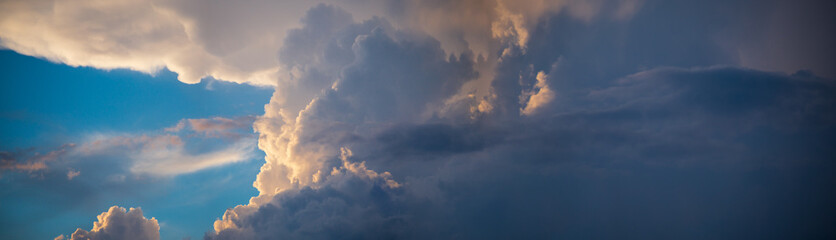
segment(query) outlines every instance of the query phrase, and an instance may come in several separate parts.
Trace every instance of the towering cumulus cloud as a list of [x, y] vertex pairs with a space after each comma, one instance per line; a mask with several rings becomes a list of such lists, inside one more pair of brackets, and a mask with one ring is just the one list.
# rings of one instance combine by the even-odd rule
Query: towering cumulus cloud
[[[309, 10], [300, 28], [290, 30], [279, 54], [280, 63], [291, 72], [280, 79], [276, 93], [255, 126], [260, 135], [259, 145], [268, 157], [254, 185], [261, 192], [250, 203], [228, 210], [208, 239], [331, 238], [608, 238], [617, 236], [677, 238], [690, 236], [727, 237], [758, 230], [757, 237], [829, 235], [822, 212], [825, 202], [817, 200], [807, 207], [790, 204], [798, 198], [775, 195], [789, 190], [833, 200], [833, 195], [815, 193], [834, 179], [821, 171], [835, 167], [828, 161], [835, 153], [822, 145], [834, 140], [834, 115], [826, 110], [835, 104], [833, 82], [802, 71], [791, 75], [734, 67], [710, 67], [715, 64], [735, 64], [735, 59], [710, 38], [677, 44], [669, 39], [617, 35], [621, 32], [640, 32], [649, 26], [629, 24], [648, 17], [634, 14], [642, 3], [625, 1], [601, 3], [549, 2], [507, 6], [503, 1], [456, 1], [435, 4], [408, 1], [395, 4], [389, 11], [405, 11], [400, 17], [376, 18], [358, 22], [348, 13], [335, 6], [321, 5]], [[705, 48], [678, 62], [665, 53], [634, 52], [646, 47], [646, 41], [657, 41], [662, 49]], [[782, 221], [750, 222], [766, 209], [776, 211], [769, 218], [784, 216], [803, 219], [792, 223]], [[761, 167], [786, 170], [794, 182]], [[759, 187], [756, 177], [774, 181], [768, 189]], [[348, 163], [361, 164], [363, 171], [349, 171]], [[532, 4], [539, 14], [524, 12], [526, 5]], [[485, 21], [467, 20], [484, 13]], [[668, 14], [651, 8], [647, 14]], [[786, 228], [762, 228], [787, 223]], [[671, 10], [687, 11], [687, 4]], [[593, 226], [608, 231], [590, 231]], [[564, 8], [548, 6], [565, 3]], [[799, 232], [809, 226], [813, 231]]]
[[[832, 16], [813, 8], [833, 8], [823, 1], [801, 1], [794, 9], [779, 1], [664, 1], [646, 0], [546, 1], [474, 0], [438, 1], [356, 0], [322, 4], [287, 2], [285, 8], [262, 2], [226, 10], [213, 4], [190, 7], [189, 1], [68, 4], [3, 3], [7, 13], [0, 25], [3, 47], [73, 65], [132, 69], [148, 72], [164, 67], [180, 74], [180, 81], [195, 82], [204, 77], [276, 87], [264, 113], [253, 124], [266, 160], [253, 185], [260, 192], [243, 205], [228, 209], [204, 237], [208, 239], [608, 239], [617, 238], [640, 239], [798, 239], [835, 237], [833, 192], [836, 151], [836, 84], [827, 63], [833, 63], [833, 34], [817, 34], [833, 26]], [[253, 119], [185, 120], [168, 131], [179, 131], [187, 126], [209, 137]], [[787, 26], [754, 24], [769, 20], [797, 24], [786, 17], [808, 14], [823, 19], [819, 27], [792, 28], [801, 34], [783, 38]], [[754, 51], [759, 46], [781, 45], [775, 41], [805, 42], [822, 51], [808, 51], [794, 43], [782, 50]], [[92, 237], [100, 227], [75, 233]], [[34, 32], [19, 25], [24, 21], [34, 22]], [[794, 52], [792, 59], [778, 59], [787, 51]], [[79, 25], [64, 25], [75, 20], [89, 20]], [[129, 15], [115, 13], [134, 8]], [[290, 9], [305, 13], [296, 17]]]

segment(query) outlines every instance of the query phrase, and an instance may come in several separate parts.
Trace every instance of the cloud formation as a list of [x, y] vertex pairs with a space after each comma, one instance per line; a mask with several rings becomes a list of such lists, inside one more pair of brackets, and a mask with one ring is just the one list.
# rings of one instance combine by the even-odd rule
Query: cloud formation
[[[836, 135], [836, 86], [822, 65], [834, 59], [826, 56], [812, 64], [803, 63], [822, 53], [800, 53], [798, 60], [770, 62], [784, 50], [766, 53], [764, 62], [752, 61], [753, 47], [777, 43], [744, 35], [773, 36], [788, 29], [778, 26], [752, 26], [750, 22], [783, 12], [776, 0], [756, 5], [743, 1], [501, 1], [369, 1], [315, 5], [302, 16], [273, 12], [275, 5], [262, 3], [221, 11], [217, 4], [194, 10], [189, 2], [97, 4], [80, 6], [56, 3], [46, 12], [22, 3], [4, 3], [19, 10], [0, 24], [4, 47], [70, 64], [104, 68], [125, 67], [149, 73], [164, 65], [189, 83], [208, 76], [230, 81], [274, 85], [277, 90], [253, 125], [266, 160], [253, 185], [260, 192], [247, 203], [227, 210], [205, 239], [356, 238], [482, 239], [487, 238], [813, 238], [833, 236], [832, 190]], [[81, 152], [100, 153], [117, 148], [132, 153], [131, 173], [170, 176], [246, 159], [252, 142], [242, 138], [221, 150], [191, 154], [179, 134], [190, 132], [203, 137], [227, 137], [225, 130], [246, 127], [251, 118], [186, 119], [157, 136], [104, 137], [78, 147]], [[3, 160], [4, 168], [38, 168], [34, 161]], [[804, 40], [829, 51], [831, 35]], [[94, 19], [58, 32], [58, 23], [75, 23], [87, 14]], [[306, 9], [313, 3], [288, 2], [283, 11]], [[34, 20], [36, 32], [16, 27], [25, 19]], [[294, 19], [272, 28], [273, 14]], [[79, 36], [93, 36], [97, 49], [91, 46]], [[128, 33], [111, 30], [127, 26], [139, 28]], [[149, 18], [150, 26], [131, 24]], [[377, 6], [364, 11], [357, 6]]]
[[235, 4], [223, 3], [199, 4], [201, 8], [195, 10], [193, 1], [122, 1], [118, 2], [96, 1], [75, 2], [62, 0], [50, 1], [3, 1], [0, 22], [2, 46], [24, 54], [41, 57], [73, 66], [88, 66], [104, 69], [125, 68], [147, 73], [154, 73], [164, 68], [179, 74], [178, 79], [187, 83], [198, 83], [201, 78], [208, 77], [241, 83], [246, 82], [258, 85], [272, 85], [277, 72], [275, 54], [279, 46], [279, 40], [287, 27], [275, 23], [290, 23], [299, 17], [293, 11], [310, 7], [303, 1], [288, 2], [281, 7], [276, 3], [268, 1], [251, 1], [247, 4]]
[[45, 154], [42, 154], [34, 149], [28, 149], [16, 152], [8, 152], [4, 151], [0, 152], [0, 174], [4, 171], [24, 171], [30, 173], [47, 169], [47, 164], [57, 160], [67, 154], [68, 151], [75, 147], [75, 144], [70, 143], [62, 146], [58, 149], [49, 152]]
[[[817, 236], [828, 232], [818, 220], [823, 201], [804, 208], [785, 203], [794, 197], [773, 198], [746, 207], [745, 202], [793, 189], [811, 195], [834, 180], [818, 171], [835, 167], [826, 160], [835, 155], [821, 144], [834, 141], [834, 116], [826, 110], [836, 104], [833, 83], [804, 71], [788, 75], [739, 67], [705, 66], [726, 61], [722, 51], [669, 63], [670, 55], [622, 55], [639, 61], [595, 60], [613, 52], [596, 50], [613, 42], [609, 32], [586, 31], [585, 25], [611, 27], [609, 23], [556, 15], [545, 19], [528, 33], [525, 47], [519, 42], [504, 46], [491, 74], [491, 94], [480, 99], [461, 89], [480, 78], [479, 61], [470, 52], [446, 57], [441, 43], [426, 35], [401, 32], [384, 19], [377, 18], [350, 25], [350, 15], [332, 6], [318, 6], [309, 11], [300, 29], [291, 31], [288, 40], [301, 33], [310, 41], [296, 49], [290, 40], [284, 46], [325, 58], [292, 62], [296, 53], [280, 51], [280, 58], [298, 66], [299, 92], [292, 84], [279, 89], [254, 128], [260, 133], [259, 145], [268, 158], [254, 185], [262, 193], [248, 204], [228, 210], [206, 237], [221, 239], [264, 239], [276, 237], [328, 238], [335, 235], [380, 238], [555, 238], [609, 238], [617, 236], [676, 238], [686, 236], [726, 237], [782, 223], [778, 220], [760, 224], [742, 222], [757, 217], [762, 206], [801, 220], [758, 236]], [[386, 170], [401, 187], [377, 190], [366, 182], [362, 190], [348, 191], [342, 187], [357, 181], [336, 178], [328, 173], [340, 166], [339, 159], [364, 163], [369, 169]], [[774, 189], [753, 189], [739, 195], [727, 193], [759, 184], [739, 174], [761, 174], [775, 182]], [[787, 167], [802, 183], [786, 182], [757, 166], [775, 169]], [[284, 99], [283, 92], [307, 93], [308, 103]], [[558, 36], [566, 27], [578, 28], [578, 35]], [[692, 44], [721, 48], [709, 40], [696, 40]], [[609, 229], [595, 234], [584, 231], [593, 225]], [[354, 152], [351, 158], [340, 157], [346, 147]], [[722, 226], [710, 224], [725, 215]], [[652, 63], [649, 70], [641, 70], [641, 63]], [[806, 233], [799, 231], [809, 225], [816, 230]], [[834, 199], [831, 194], [817, 194], [824, 199]], [[660, 67], [664, 62], [683, 67]], [[631, 41], [627, 48], [644, 44]]]
[[[247, 160], [251, 158], [255, 149], [255, 140], [250, 138], [244, 139], [234, 142], [222, 149], [195, 154], [189, 153], [181, 139], [177, 136], [163, 135], [164, 136], [151, 137], [141, 136], [137, 139], [127, 140], [130, 141], [136, 141], [135, 145], [117, 146], [108, 146], [114, 147], [120, 151], [126, 150], [128, 156], [133, 162], [130, 168], [130, 172], [134, 174], [146, 174], [156, 176], [174, 176], [182, 174], [190, 173], [204, 169]], [[105, 141], [124, 140], [123, 137], [116, 137], [97, 140], [98, 141]], [[101, 150], [104, 151], [113, 151], [113, 149]]]
[[[214, 224], [217, 232], [207, 236], [214, 239], [262, 239], [281, 237], [329, 238], [335, 236], [356, 236], [360, 238], [472, 238], [511, 237], [538, 238], [563, 237], [682, 237], [693, 234], [719, 238], [761, 230], [757, 237], [827, 236], [827, 224], [817, 220], [833, 212], [825, 209], [833, 195], [819, 193], [835, 179], [824, 173], [835, 168], [830, 160], [836, 153], [825, 145], [836, 137], [835, 115], [826, 110], [836, 104], [833, 82], [800, 73], [787, 75], [729, 67], [687, 69], [673, 68], [654, 69], [627, 76], [613, 85], [542, 108], [538, 115], [513, 115], [500, 122], [481, 121], [461, 123], [449, 118], [398, 124], [342, 121], [361, 129], [382, 128], [386, 131], [352, 132], [355, 136], [340, 138], [347, 134], [327, 125], [328, 133], [317, 132], [317, 147], [350, 145], [354, 155], [345, 159], [345, 152], [331, 156], [329, 161], [365, 162], [367, 168], [387, 169], [400, 188], [383, 188], [383, 181], [371, 182], [340, 178], [328, 173], [315, 175], [309, 184], [298, 184], [276, 194], [268, 201], [233, 208]], [[788, 203], [799, 200], [791, 195], [775, 196], [788, 191], [822, 198], [804, 207]], [[770, 209], [766, 217], [784, 216], [799, 220], [791, 223], [778, 220], [756, 223], [745, 221], [762, 215], [762, 208]], [[787, 182], [765, 169], [781, 169], [799, 182]], [[609, 230], [595, 233], [582, 230], [593, 225]], [[769, 178], [770, 187], [762, 190], [758, 177]], [[784, 226], [764, 231], [764, 226]], [[757, 198], [758, 204], [746, 205]], [[321, 112], [325, 117], [334, 112]]]
[[[37, 175], [49, 170], [67, 168], [66, 177], [69, 181], [80, 175], [80, 171], [73, 169], [74, 164], [100, 158], [126, 158], [130, 160], [125, 167], [130, 174], [157, 176], [174, 176], [251, 159], [255, 150], [256, 141], [247, 130], [251, 128], [253, 117], [246, 116], [233, 119], [218, 117], [206, 119], [183, 119], [176, 126], [164, 129], [165, 133], [153, 132], [141, 134], [115, 133], [103, 133], [91, 135], [78, 144], [74, 143], [65, 144], [58, 149], [42, 154], [32, 149], [16, 152], [0, 152], [1, 160], [0, 170], [23, 172]], [[221, 147], [213, 147], [216, 143], [211, 138], [220, 138]], [[189, 129], [183, 129], [188, 125]]]
[[534, 114], [537, 109], [541, 108], [545, 105], [550, 103], [555, 98], [553, 90], [550, 89], [547, 82], [547, 76], [543, 72], [539, 72], [536, 76], [536, 83], [533, 88], [529, 91], [523, 92], [520, 97], [521, 104], [524, 108], [520, 109], [522, 115], [530, 115]]
[[[124, 68], [152, 74], [164, 68], [177, 73], [179, 80], [188, 83], [196, 83], [207, 77], [228, 81], [261, 85], [274, 85], [276, 78], [291, 70], [282, 68], [275, 57], [288, 29], [292, 29], [305, 10], [319, 3], [314, 1], [286, 1], [278, 2], [255, 0], [237, 4], [218, 2], [206, 3], [187, 0], [173, 1], [122, 1], [117, 3], [96, 1], [77, 2], [62, 0], [40, 0], [36, 1], [3, 1], [0, 23], [0, 45], [23, 54], [41, 57], [73, 66], [89, 66], [102, 69]], [[486, 40], [494, 37], [511, 38], [518, 44], [525, 44], [527, 32], [535, 20], [547, 12], [555, 12], [565, 8], [578, 17], [589, 18], [597, 13], [598, 3], [591, 4], [584, 1], [556, 1], [528, 0], [523, 2], [489, 1], [453, 1], [440, 5], [418, 1], [371, 0], [356, 1], [323, 0], [347, 8], [364, 17], [375, 15], [395, 17], [400, 26], [426, 31], [445, 42], [445, 50], [463, 52], [472, 45], [479, 53], [488, 54], [495, 50]], [[628, 16], [638, 0], [613, 1], [623, 6], [617, 14]], [[460, 35], [448, 33], [464, 30]], [[467, 14], [459, 17], [455, 12]]]
[[[216, 234], [210, 236], [214, 239], [258, 239], [276, 237], [317, 239], [354, 238], [368, 239], [373, 238], [390, 238], [403, 236], [393, 228], [405, 227], [406, 219], [402, 218], [391, 200], [401, 197], [398, 190], [400, 184], [394, 181], [388, 172], [380, 173], [367, 169], [364, 163], [350, 162], [351, 150], [343, 148], [340, 157], [342, 165], [333, 168], [330, 173], [326, 174], [327, 178], [311, 187], [303, 187], [282, 192], [270, 202], [256, 208], [252, 206], [240, 207], [235, 211], [227, 211], [223, 220], [215, 223]], [[242, 211], [256, 212], [250, 214], [237, 215]], [[357, 219], [364, 219], [363, 223], [357, 223]]]
[[[79, 228], [70, 237], [71, 240], [97, 240], [114, 239], [137, 240], [160, 240], [159, 229], [160, 227], [157, 220], [153, 218], [149, 219], [145, 218], [141, 209], [137, 208], [131, 208], [127, 210], [123, 207], [113, 206], [106, 212], [104, 212], [97, 216], [97, 221], [93, 223], [93, 228], [89, 231]], [[58, 239], [64, 239], [64, 234], [55, 238]]]

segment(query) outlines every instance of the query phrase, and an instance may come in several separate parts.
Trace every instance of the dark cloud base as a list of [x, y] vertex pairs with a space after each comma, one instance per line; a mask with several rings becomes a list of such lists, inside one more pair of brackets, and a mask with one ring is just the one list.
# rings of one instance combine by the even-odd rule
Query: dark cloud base
[[[832, 81], [801, 70], [791, 75], [734, 67], [657, 67], [635, 72], [650, 62], [690, 66], [721, 62], [725, 57], [712, 42], [693, 38], [691, 44], [700, 44], [717, 52], [691, 58], [694, 62], [667, 61], [672, 55], [620, 55], [643, 61], [619, 61], [596, 57], [611, 51], [596, 53], [595, 47], [608, 45], [611, 38], [600, 32], [581, 32], [573, 37], [594, 39], [590, 46], [580, 45], [575, 38], [551, 35], [575, 23], [568, 19], [552, 18], [558, 24], [542, 25], [525, 53], [518, 49], [498, 64], [495, 82], [496, 106], [493, 112], [470, 121], [438, 116], [423, 122], [410, 121], [440, 95], [416, 94], [413, 88], [375, 90], [423, 80], [414, 68], [388, 68], [385, 72], [369, 70], [386, 65], [415, 45], [410, 38], [391, 40], [385, 27], [347, 34], [361, 34], [354, 46], [369, 50], [371, 45], [389, 49], [366, 52], [336, 75], [346, 77], [314, 103], [305, 120], [322, 124], [336, 122], [307, 129], [314, 143], [329, 142], [355, 150], [354, 162], [365, 161], [371, 169], [389, 171], [402, 186], [397, 189], [354, 176], [328, 181], [318, 187], [307, 187], [278, 194], [273, 201], [234, 221], [240, 228], [207, 234], [206, 239], [338, 238], [361, 239], [533, 239], [556, 238], [581, 239], [755, 239], [826, 238], [834, 236], [834, 177], [836, 150], [829, 146], [836, 141], [836, 89]], [[520, 96], [538, 70], [548, 74], [546, 81], [557, 96], [532, 116], [520, 116]], [[446, 86], [467, 75], [447, 70], [437, 72], [431, 85]], [[367, 120], [399, 123], [373, 131], [357, 132], [367, 125]], [[411, 66], [433, 65], [434, 57], [416, 57]], [[311, 13], [327, 12], [319, 7]], [[439, 46], [417, 44], [430, 49]]]
[[472, 239], [542, 238], [623, 239], [734, 239], [738, 238], [779, 239], [795, 238], [814, 239], [833, 237], [836, 195], [832, 193], [835, 151], [829, 145], [836, 141], [833, 108], [836, 104], [833, 83], [802, 72], [790, 75], [727, 67], [696, 69], [663, 68], [631, 75], [610, 87], [552, 105], [549, 111], [535, 118], [509, 117], [502, 121], [472, 124], [438, 123], [394, 127], [365, 142], [354, 140], [356, 147], [382, 144], [373, 155], [357, 156], [375, 169], [386, 169], [406, 185], [396, 190], [356, 179], [345, 185], [310, 188], [278, 195], [272, 203], [261, 207], [241, 222], [255, 231], [241, 236], [229, 231], [207, 239], [267, 239], [278, 236], [310, 238], [397, 239], [457, 238]]

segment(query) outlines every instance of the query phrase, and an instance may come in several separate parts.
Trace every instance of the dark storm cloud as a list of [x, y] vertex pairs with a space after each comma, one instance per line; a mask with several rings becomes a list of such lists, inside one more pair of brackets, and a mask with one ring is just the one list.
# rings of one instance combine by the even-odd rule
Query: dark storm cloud
[[[703, 6], [652, 2], [629, 23], [585, 22], [557, 15], [544, 19], [533, 32], [527, 49], [514, 49], [497, 65], [494, 89], [497, 99], [494, 112], [465, 121], [436, 113], [422, 119], [420, 114], [442, 96], [450, 96], [463, 79], [474, 78], [465, 71], [448, 70], [472, 65], [455, 58], [446, 64], [435, 43], [414, 38], [400, 38], [385, 28], [371, 28], [354, 39], [351, 60], [337, 64], [336, 86], [317, 95], [300, 117], [296, 139], [314, 148], [293, 148], [311, 152], [345, 145], [355, 152], [346, 162], [365, 162], [371, 170], [387, 170], [399, 185], [395, 188], [359, 174], [342, 174], [333, 153], [316, 159], [339, 174], [318, 175], [325, 180], [275, 194], [268, 203], [238, 207], [216, 224], [229, 224], [206, 238], [268, 239], [277, 237], [330, 238], [337, 236], [351, 238], [665, 238], [688, 239], [753, 237], [758, 238], [810, 238], [832, 236], [834, 194], [827, 190], [836, 180], [829, 172], [836, 170], [836, 152], [828, 146], [836, 140], [836, 87], [831, 80], [803, 70], [790, 74], [723, 65], [736, 65], [737, 61], [714, 37], [727, 29], [709, 17], [686, 11], [723, 5]], [[530, 116], [520, 114], [520, 96], [531, 86], [540, 71], [556, 97]], [[308, 14], [340, 12], [322, 6]], [[651, 23], [653, 19], [692, 19], [666, 23]], [[324, 39], [346, 39], [344, 30]], [[325, 52], [328, 47], [314, 47], [312, 57]]]
[[[683, 238], [687, 239], [748, 237], [765, 238], [821, 237], [833, 234], [828, 217], [835, 213], [830, 204], [836, 197], [827, 190], [836, 180], [828, 173], [836, 169], [832, 161], [836, 154], [828, 145], [836, 140], [836, 127], [831, 109], [836, 105], [833, 83], [827, 80], [804, 74], [789, 75], [728, 67], [698, 69], [664, 68], [627, 76], [614, 85], [575, 101], [586, 109], [563, 112], [558, 108], [551, 109], [548, 116], [491, 126], [502, 130], [501, 142], [488, 147], [454, 151], [426, 146], [433, 138], [449, 147], [470, 145], [472, 140], [455, 136], [462, 133], [456, 129], [478, 129], [453, 123], [393, 128], [384, 134], [396, 148], [383, 148], [393, 152], [380, 160], [400, 163], [376, 163], [374, 159], [358, 159], [392, 172], [394, 177], [406, 176], [404, 186], [390, 195], [378, 196], [370, 188], [361, 191], [345, 190], [364, 197], [354, 205], [372, 212], [394, 222], [369, 225], [364, 217], [348, 215], [346, 203], [329, 185], [318, 189], [306, 189], [307, 194], [280, 194], [273, 204], [293, 206], [292, 202], [310, 204], [319, 209], [343, 209], [328, 211], [353, 220], [342, 219], [339, 228], [297, 222], [295, 226], [318, 226], [310, 233], [371, 237], [421, 238], [427, 237], [496, 238], [543, 238], [558, 237], [581, 238]], [[444, 152], [435, 162], [422, 162], [421, 167], [438, 166], [442, 170], [418, 171], [409, 162], [414, 156]], [[286, 216], [274, 206], [258, 210], [252, 221], [267, 221], [268, 216]], [[387, 205], [397, 206], [397, 214], [377, 211]], [[286, 217], [281, 225], [305, 218]], [[262, 223], [264, 231], [279, 223]], [[285, 235], [273, 232], [253, 238]], [[402, 138], [413, 145], [405, 151]], [[294, 214], [302, 210], [291, 208], [283, 210]]]

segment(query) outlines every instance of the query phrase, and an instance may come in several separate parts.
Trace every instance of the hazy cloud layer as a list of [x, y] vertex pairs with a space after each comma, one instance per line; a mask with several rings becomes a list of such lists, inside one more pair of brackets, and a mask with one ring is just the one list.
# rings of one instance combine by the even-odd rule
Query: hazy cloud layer
[[[151, 132], [139, 134], [119, 133], [100, 133], [92, 134], [83, 139], [81, 143], [68, 143], [55, 150], [42, 154], [34, 148], [15, 152], [0, 152], [2, 159], [0, 170], [5, 171], [25, 172], [31, 176], [42, 176], [45, 171], [65, 170], [68, 181], [80, 175], [80, 171], [73, 169], [74, 165], [82, 164], [86, 161], [94, 161], [99, 158], [127, 159], [119, 169], [123, 168], [130, 174], [158, 176], [173, 176], [250, 159], [255, 151], [256, 142], [250, 131], [253, 117], [242, 117], [234, 119], [216, 117], [207, 119], [183, 119], [175, 126], [164, 129], [164, 132]], [[125, 172], [112, 171], [113, 174], [125, 174]], [[184, 129], [187, 125], [190, 129]]]
[[68, 150], [73, 148], [76, 144], [66, 144], [55, 150], [42, 154], [34, 149], [30, 149], [14, 152], [8, 152], [4, 151], [0, 152], [0, 174], [6, 171], [16, 171], [32, 173], [38, 171], [46, 169], [49, 162], [52, 162], [66, 155]]

